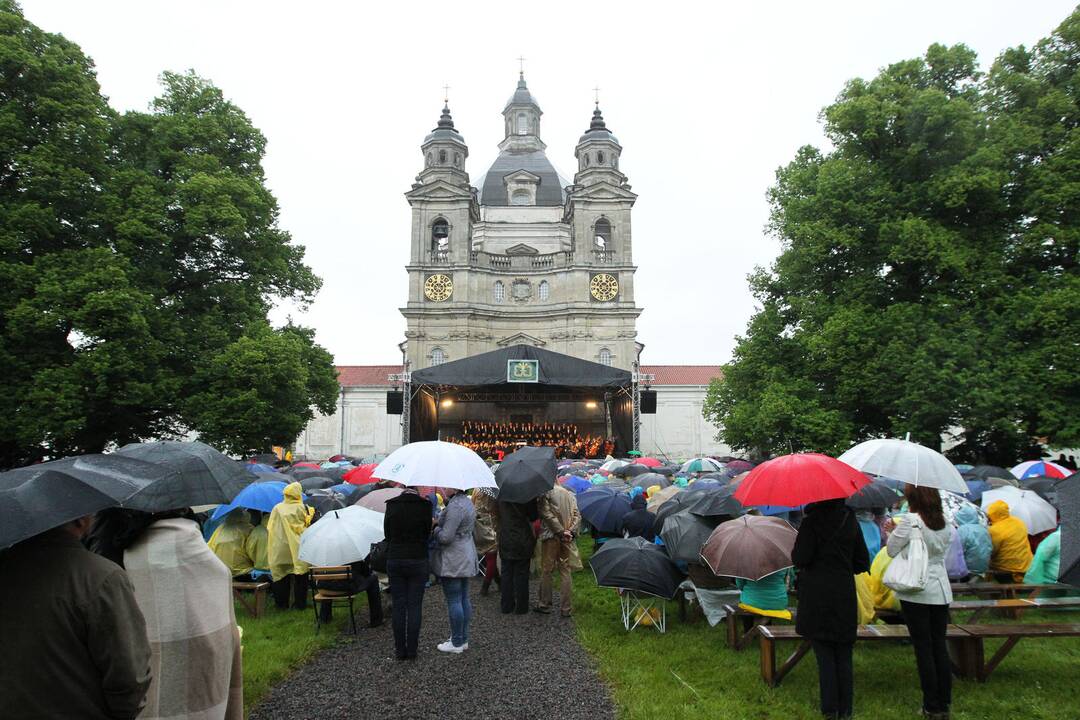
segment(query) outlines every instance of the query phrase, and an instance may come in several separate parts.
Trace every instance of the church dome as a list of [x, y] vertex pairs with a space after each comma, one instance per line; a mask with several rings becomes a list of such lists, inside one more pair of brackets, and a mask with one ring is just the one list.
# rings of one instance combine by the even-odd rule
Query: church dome
[[444, 107], [436, 128], [424, 138], [423, 144], [425, 145], [436, 140], [449, 140], [465, 146], [465, 141], [462, 135], [456, 131], [448, 105], [444, 104]]
[[597, 103], [589, 128], [579, 139], [578, 144], [596, 140], [605, 140], [618, 144], [618, 140], [607, 128], [600, 109]]
[[532, 105], [539, 108], [539, 104], [531, 94], [526, 84], [523, 73], [521, 73], [515, 91], [504, 107], [504, 112], [514, 105]]
[[503, 150], [486, 173], [479, 179], [477, 186], [480, 192], [479, 204], [489, 206], [510, 206], [505, 177], [519, 171], [525, 171], [539, 178], [536, 194], [535, 206], [562, 206], [565, 200], [564, 188], [569, 184], [558, 172], [542, 150], [529, 152], [514, 152]]

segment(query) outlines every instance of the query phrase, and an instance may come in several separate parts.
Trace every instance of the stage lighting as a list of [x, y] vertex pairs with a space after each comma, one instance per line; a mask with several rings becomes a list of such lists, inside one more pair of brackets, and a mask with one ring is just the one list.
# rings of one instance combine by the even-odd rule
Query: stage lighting
[[446, 408], [452, 407], [454, 403], [453, 399], [448, 398], [441, 400], [441, 407]]
[[586, 409], [595, 409], [597, 406], [597, 402], [592, 400], [585, 402]]

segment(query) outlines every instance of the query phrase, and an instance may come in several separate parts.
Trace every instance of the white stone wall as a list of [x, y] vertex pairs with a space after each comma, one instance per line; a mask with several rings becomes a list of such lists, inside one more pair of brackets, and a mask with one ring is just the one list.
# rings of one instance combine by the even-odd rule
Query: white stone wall
[[708, 386], [654, 386], [650, 389], [657, 391], [657, 414], [641, 414], [641, 449], [644, 454], [675, 460], [707, 455], [730, 455], [730, 449], [715, 439], [718, 428], [704, 419], [702, 409]]
[[322, 461], [338, 453], [358, 457], [389, 453], [401, 445], [400, 415], [386, 415], [386, 392], [393, 389], [389, 386], [347, 387], [344, 398], [344, 424], [342, 420], [342, 406], [340, 398], [334, 414], [328, 416], [317, 415], [295, 441], [294, 456], [306, 456], [309, 460]]

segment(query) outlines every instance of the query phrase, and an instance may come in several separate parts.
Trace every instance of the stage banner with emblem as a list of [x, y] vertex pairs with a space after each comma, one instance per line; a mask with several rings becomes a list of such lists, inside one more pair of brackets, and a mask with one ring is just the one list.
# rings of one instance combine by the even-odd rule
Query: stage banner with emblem
[[507, 362], [507, 383], [539, 383], [539, 373], [538, 360], [534, 359], [509, 359]]

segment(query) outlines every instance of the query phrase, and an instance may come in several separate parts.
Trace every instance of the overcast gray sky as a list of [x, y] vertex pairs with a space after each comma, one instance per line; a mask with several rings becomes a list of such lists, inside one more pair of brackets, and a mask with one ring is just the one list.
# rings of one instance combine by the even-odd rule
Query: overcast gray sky
[[405, 324], [397, 309], [405, 303], [410, 213], [403, 195], [422, 166], [419, 143], [436, 124], [446, 83], [456, 125], [470, 146], [467, 170], [475, 180], [495, 158], [502, 135], [501, 109], [517, 83], [517, 56], [524, 55], [527, 83], [544, 111], [542, 134], [549, 158], [566, 178], [572, 177], [574, 143], [588, 126], [596, 84], [607, 124], [624, 146], [621, 164], [639, 198], [634, 214], [635, 282], [645, 363], [725, 363], [754, 308], [745, 279], [755, 265], [771, 263], [779, 247], [763, 230], [768, 211], [765, 194], [777, 170], [804, 144], [824, 145], [818, 114], [852, 77], [870, 77], [885, 64], [920, 55], [932, 42], [965, 43], [976, 50], [985, 68], [1006, 47], [1031, 44], [1050, 33], [1075, 7], [1066, 1], [744, 2], [683, 3], [331, 2], [88, 0], [22, 0], [27, 19], [75, 41], [96, 61], [102, 90], [116, 109], [147, 109], [161, 71], [193, 69], [222, 88], [269, 138], [265, 165], [270, 186], [281, 204], [281, 225], [307, 248], [307, 260], [325, 284], [310, 310], [294, 318], [317, 329], [317, 338], [341, 364], [397, 363]]

